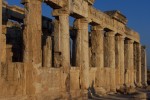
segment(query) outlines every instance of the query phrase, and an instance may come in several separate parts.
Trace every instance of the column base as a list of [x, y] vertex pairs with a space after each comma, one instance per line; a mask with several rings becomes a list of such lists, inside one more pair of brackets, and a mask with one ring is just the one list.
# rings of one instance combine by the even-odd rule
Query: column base
[[102, 87], [96, 87], [98, 88], [94, 90], [96, 90], [96, 94], [102, 96], [106, 95], [107, 91]]
[[136, 87], [134, 83], [132, 83], [130, 87], [135, 88]]
[[89, 91], [87, 90], [82, 90], [81, 92], [82, 100], [88, 100], [89, 95]]
[[142, 84], [140, 83], [136, 83], [137, 88], [138, 87], [142, 87]]
[[65, 91], [63, 92], [61, 92], [61, 99], [63, 99], [67, 100], [71, 99], [70, 93]]
[[70, 90], [71, 99], [83, 100], [82, 99], [82, 97], [81, 90], [72, 90], [71, 92]]
[[116, 93], [116, 88], [112, 89], [110, 89], [110, 92], [115, 93]]
[[149, 85], [147, 83], [143, 83], [142, 86], [143, 87], [147, 87]]

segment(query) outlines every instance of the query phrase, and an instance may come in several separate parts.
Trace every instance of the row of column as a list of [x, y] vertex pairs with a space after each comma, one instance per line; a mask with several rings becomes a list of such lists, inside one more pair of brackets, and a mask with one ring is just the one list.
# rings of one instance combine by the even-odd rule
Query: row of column
[[[134, 78], [135, 80], [134, 70], [133, 45], [133, 41], [129, 39], [124, 41], [124, 36], [120, 35], [116, 35], [113, 31], [109, 31], [105, 33], [105, 37], [104, 35], [104, 31], [102, 27], [100, 26], [95, 26], [92, 30], [92, 42], [93, 46], [92, 57], [93, 62], [94, 62], [92, 66], [97, 67], [97, 72], [102, 69], [100, 68], [109, 67], [113, 69], [114, 69], [112, 73], [111, 81], [112, 83], [111, 88], [113, 92], [116, 89], [116, 80], [118, 79], [119, 83], [117, 83], [118, 84], [122, 85], [124, 84], [129, 85], [131, 82], [133, 87], [134, 85]], [[42, 62], [41, 41], [41, 36], [42, 32], [41, 25], [41, 1], [39, 0], [24, 0], [23, 4], [25, 5], [25, 11], [24, 34], [23, 38], [24, 40], [24, 62], [32, 63], [36, 66], [41, 66]], [[54, 52], [54, 56], [57, 58], [54, 58], [56, 67], [63, 67], [63, 71], [68, 74], [69, 74], [70, 66], [70, 59], [69, 28], [69, 13], [67, 12], [54, 10], [53, 14], [55, 17], [57, 22], [55, 27], [54, 34], [55, 47]], [[88, 21], [85, 17], [80, 19], [76, 19], [74, 25], [74, 26], [77, 30], [76, 49], [76, 66], [80, 67], [81, 88], [86, 92], [89, 87], [89, 53], [89, 46], [88, 25]], [[116, 69], [119, 69], [119, 73], [117, 78], [115, 75], [115, 68]], [[143, 66], [145, 69], [143, 72], [146, 73], [145, 71], [146, 69], [145, 64], [146, 58], [145, 58]], [[61, 62], [59, 63], [61, 64], [57, 65], [57, 61]], [[102, 77], [98, 75], [97, 79], [100, 81], [98, 77]], [[102, 84], [99, 82], [98, 87]], [[141, 79], [139, 79], [138, 82], [141, 82]], [[139, 71], [140, 69], [140, 65], [142, 64], [139, 64]], [[136, 77], [142, 77], [137, 75]], [[39, 15], [40, 16], [35, 16], [35, 15]], [[145, 52], [144, 50], [143, 48], [143, 52]], [[142, 55], [146, 55], [145, 53]], [[139, 48], [140, 49], [140, 45]], [[139, 51], [140, 54], [140, 50]]]
[[[98, 72], [101, 72], [101, 68], [108, 67], [113, 69], [114, 67], [115, 69], [115, 70], [111, 75], [112, 88], [110, 87], [112, 90], [113, 91], [116, 86], [123, 86], [124, 84], [128, 87], [130, 86], [135, 87], [135, 85], [140, 86], [142, 86], [143, 85], [141, 81], [142, 78], [144, 80], [145, 85], [147, 80], [144, 78], [148, 77], [145, 75], [147, 67], [146, 64], [144, 67], [143, 65], [147, 63], [145, 61], [146, 57], [145, 58], [146, 54], [141, 54], [141, 49], [143, 48], [139, 43], [135, 43], [133, 40], [125, 38], [124, 36], [117, 34], [112, 31], [106, 32], [104, 34], [104, 30], [99, 26], [95, 26], [97, 27], [93, 27], [91, 39], [92, 43], [92, 57], [91, 57], [93, 61], [92, 62], [93, 66], [91, 67], [97, 67]], [[137, 50], [136, 54], [135, 53], [134, 46], [135, 45], [136, 45], [135, 49]], [[143, 61], [141, 61], [141, 56], [143, 56]], [[141, 67], [141, 62], [145, 62], [144, 63]], [[102, 83], [98, 83], [100, 84], [96, 86], [101, 86]], [[101, 78], [96, 78], [100, 81]], [[134, 65], [134, 61], [136, 64], [137, 65]], [[144, 53], [145, 51], [143, 50], [142, 52]], [[137, 60], [135, 62], [135, 57]], [[103, 45], [104, 42], [104, 47]], [[142, 70], [143, 72], [140, 71]], [[106, 36], [103, 36], [104, 35]], [[115, 75], [117, 76], [114, 76]], [[142, 77], [143, 75], [143, 78]], [[114, 80], [116, 81], [113, 81]]]

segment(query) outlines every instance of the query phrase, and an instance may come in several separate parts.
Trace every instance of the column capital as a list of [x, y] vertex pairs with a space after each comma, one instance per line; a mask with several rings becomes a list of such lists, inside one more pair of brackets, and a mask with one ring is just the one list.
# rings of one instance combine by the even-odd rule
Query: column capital
[[105, 30], [103, 29], [105, 28], [100, 25], [96, 25], [98, 26], [93, 26], [92, 25], [91, 30], [102, 30], [100, 31]]
[[114, 37], [116, 33], [113, 31], [108, 31], [110, 32], [106, 32], [105, 35], [108, 37]]
[[134, 42], [134, 40], [128, 39], [124, 41], [126, 42], [124, 43], [129, 44], [133, 44]]
[[82, 18], [80, 19], [79, 19], [81, 23], [89, 23], [88, 18]]
[[117, 40], [125, 40], [125, 36], [121, 35], [116, 35], [115, 38]]
[[74, 29], [82, 30], [83, 29], [88, 29], [88, 19], [86, 18], [82, 18], [80, 19], [76, 19], [74, 22], [74, 27], [73, 25]]

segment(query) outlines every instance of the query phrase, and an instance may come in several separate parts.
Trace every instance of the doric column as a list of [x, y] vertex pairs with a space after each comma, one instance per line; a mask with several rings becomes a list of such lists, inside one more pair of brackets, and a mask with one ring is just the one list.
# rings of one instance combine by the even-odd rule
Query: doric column
[[[1, 42], [2, 30], [2, 0], [0, 0], [0, 51], [1, 51], [2, 46]], [[1, 77], [1, 70], [2, 72], [1, 65], [1, 58], [2, 52], [0, 52], [0, 77]]]
[[52, 67], [52, 41], [50, 36], [47, 36], [46, 41], [44, 42], [46, 42], [43, 48], [43, 66], [46, 67]]
[[134, 86], [134, 63], [133, 48], [133, 42], [135, 41], [131, 40], [125, 40], [125, 84], [128, 86]]
[[110, 76], [111, 74], [110, 81], [111, 81], [110, 88], [111, 91], [115, 92], [116, 90], [115, 75], [115, 39], [114, 35], [115, 37], [115, 32], [111, 31], [107, 32], [105, 34], [105, 52], [104, 50], [105, 54], [104, 58], [105, 62], [105, 67], [109, 67], [110, 69], [110, 73], [111, 71]]
[[[2, 29], [2, 0], [0, 0], [0, 41], [1, 39]], [[0, 42], [1, 44], [1, 41]], [[1, 48], [1, 47], [0, 46], [0, 48]], [[0, 55], [1, 55], [1, 54], [0, 53]]]
[[91, 36], [91, 46], [92, 60], [91, 58], [92, 62], [91, 60], [92, 64], [92, 68], [93, 67], [103, 68], [104, 66], [104, 55], [103, 44], [104, 32], [102, 27], [100, 26], [94, 26], [92, 27]]
[[54, 9], [52, 13], [55, 17], [54, 32], [54, 67], [62, 67], [63, 74], [65, 75], [64, 80], [64, 81], [66, 84], [63, 83], [61, 87], [61, 91], [62, 95], [67, 96], [66, 92], [68, 92], [69, 94], [70, 88], [70, 67], [71, 69], [70, 64], [70, 42], [69, 25], [69, 11], [68, 13], [67, 9]]
[[[63, 67], [64, 72], [69, 73], [70, 67], [70, 41], [69, 26], [69, 12], [64, 10], [58, 9], [57, 9], [53, 11], [53, 16], [55, 16], [56, 20], [55, 18], [54, 33], [54, 67]], [[59, 64], [59, 65], [57, 64], [58, 62]]]
[[91, 61], [92, 63], [92, 67], [97, 67], [96, 77], [95, 81], [96, 79], [95, 85], [96, 83], [96, 87], [95, 87], [98, 93], [102, 85], [102, 79], [103, 77], [101, 71], [103, 67], [104, 69], [104, 44], [103, 46], [104, 42], [104, 31], [102, 27], [100, 26], [94, 26], [92, 27], [91, 36], [91, 47], [92, 57]]
[[62, 65], [65, 69], [69, 71], [68, 68], [69, 70], [70, 64], [70, 45], [69, 30], [69, 15], [68, 14], [64, 14], [59, 16], [60, 31], [61, 33], [59, 34], [61, 34], [60, 38], [61, 36], [61, 46], [62, 60]]
[[42, 4], [41, 0], [22, 0], [22, 2], [25, 6], [25, 11], [24, 28], [23, 36], [24, 46], [24, 59], [23, 57], [24, 62], [33, 63], [35, 66], [40, 67], [42, 63], [42, 57], [41, 42], [42, 26], [41, 21], [42, 23], [41, 19], [42, 21], [41, 15], [42, 17], [41, 8], [41, 4]]
[[124, 39], [125, 37], [121, 35], [116, 35], [115, 38], [116, 42], [115, 40], [116, 43], [114, 44], [116, 45], [115, 48], [115, 56], [116, 60], [115, 58], [116, 62], [115, 60], [116, 64], [115, 62], [116, 66], [116, 85], [120, 87], [121, 86], [123, 86], [124, 82]]
[[78, 29], [77, 30], [76, 48], [76, 66], [79, 67], [80, 67], [80, 75], [81, 83], [81, 87], [84, 93], [87, 94], [87, 90], [89, 87], [89, 48], [88, 50], [89, 46], [88, 43], [89, 45], [88, 30], [88, 20], [86, 19], [76, 19], [74, 23], [74, 28]]
[[[6, 39], [7, 27], [8, 17], [7, 12], [8, 14], [7, 10], [3, 9], [3, 12], [0, 13], [2, 13], [1, 16], [1, 20], [2, 22], [1, 23], [2, 27], [1, 25], [1, 30], [0, 39], [1, 43], [0, 46], [1, 44], [0, 51], [1, 49], [1, 53], [0, 60], [1, 58], [1, 63], [4, 63], [5, 65], [6, 61], [6, 55], [7, 57], [6, 50], [7, 46], [6, 45]], [[3, 14], [3, 19], [2, 17]], [[2, 5], [1, 4], [1, 6], [2, 6]]]
[[115, 34], [113, 31], [109, 31], [111, 32], [106, 32], [105, 35], [105, 58], [104, 56], [105, 60], [105, 67], [115, 68], [115, 36], [114, 38]]
[[[135, 75], [136, 79], [136, 83], [139, 87], [142, 86], [141, 81], [141, 45], [138, 43], [134, 44], [136, 45], [136, 52], [137, 50], [135, 57], [136, 55], [136, 62], [135, 60], [136, 65], [135, 67], [136, 73], [136, 77]], [[134, 51], [135, 51], [135, 50], [134, 49]]]
[[147, 47], [143, 46], [141, 48], [141, 76], [142, 80], [141, 78], [142, 84], [143, 86], [147, 86], [147, 61], [146, 52], [146, 48]]

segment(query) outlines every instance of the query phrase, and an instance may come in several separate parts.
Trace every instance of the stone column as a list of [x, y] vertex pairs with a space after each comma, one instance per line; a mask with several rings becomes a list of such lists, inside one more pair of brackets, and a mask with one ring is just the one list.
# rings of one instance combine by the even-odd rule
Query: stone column
[[137, 51], [136, 49], [137, 52], [136, 57], [137, 59], [135, 63], [137, 63], [136, 66], [137, 64], [136, 69], [136, 80], [137, 86], [141, 87], [142, 86], [141, 81], [141, 45], [138, 43], [136, 43], [136, 47]]
[[110, 68], [110, 73], [111, 71], [110, 76], [111, 74], [110, 80], [111, 84], [110, 85], [110, 91], [111, 91], [115, 92], [116, 90], [115, 75], [115, 36], [114, 38], [115, 34], [113, 31], [108, 31], [110, 32], [106, 32], [105, 35], [105, 58], [104, 56], [105, 60], [105, 66]]
[[76, 66], [79, 67], [80, 67], [80, 75], [81, 87], [83, 91], [84, 94], [87, 94], [88, 91], [87, 90], [89, 87], [89, 48], [88, 50], [89, 46], [88, 43], [89, 45], [88, 26], [88, 20], [86, 19], [76, 19], [76, 21], [74, 23], [74, 28], [78, 29], [77, 30], [76, 48]]
[[[1, 41], [1, 53], [2, 51], [1, 56], [1, 63], [5, 64], [7, 61], [6, 60], [7, 56], [6, 58], [7, 55], [6, 50], [7, 48], [6, 41], [7, 27], [7, 23], [8, 19], [6, 16], [4, 19], [3, 17], [2, 24], [3, 22], [2, 28]], [[5, 15], [7, 15], [6, 12]]]
[[[6, 63], [6, 56], [8, 56], [6, 55], [6, 49], [7, 47], [6, 47], [6, 33], [7, 33], [7, 22], [8, 22], [8, 15], [7, 14], [8, 13], [6, 9], [3, 9], [3, 12], [2, 12], [2, 4], [1, 4], [1, 15], [0, 16], [1, 16], [1, 26], [0, 27], [1, 27], [0, 42], [1, 44], [0, 44], [1, 46], [0, 46], [0, 50], [1, 50], [0, 62], [1, 61], [1, 63], [5, 64]], [[3, 2], [1, 1], [1, 3]], [[2, 15], [4, 15], [2, 16]], [[4, 16], [4, 17], [3, 16]], [[3, 17], [3, 18], [2, 17]]]
[[131, 40], [125, 40], [125, 85], [126, 83], [127, 87], [132, 86], [134, 87], [134, 63], [133, 48], [133, 42], [135, 41]]
[[92, 64], [92, 68], [93, 67], [103, 68], [104, 66], [104, 57], [103, 44], [104, 32], [102, 27], [100, 26], [94, 26], [93, 28], [92, 26], [91, 39], [91, 45], [92, 59], [91, 58], [92, 62], [91, 60]]
[[22, 2], [25, 6], [25, 11], [24, 28], [23, 36], [24, 44], [24, 59], [23, 57], [24, 62], [33, 63], [34, 65], [35, 66], [40, 67], [42, 63], [42, 57], [41, 42], [42, 26], [41, 27], [42, 23], [41, 25], [42, 20], [41, 15], [42, 17], [41, 8], [41, 4], [42, 4], [41, 0], [22, 0]]
[[116, 35], [115, 38], [116, 42], [115, 51], [115, 56], [116, 60], [115, 58], [116, 62], [115, 60], [116, 64], [115, 62], [116, 66], [116, 84], [119, 89], [121, 85], [122, 87], [124, 83], [124, 36], [120, 35]]
[[60, 31], [61, 37], [60, 35], [61, 41], [61, 49], [62, 63], [61, 65], [64, 67], [64, 71], [65, 69], [68, 73], [69, 72], [70, 66], [70, 41], [69, 26], [69, 15], [67, 14], [62, 14], [64, 15], [60, 15], [59, 18]]
[[[0, 0], [0, 41], [1, 39], [2, 29], [2, 0]], [[0, 54], [1, 56], [1, 52]], [[1, 44], [1, 41], [0, 42]], [[0, 46], [0, 48], [1, 48], [1, 47]]]
[[[57, 9], [59, 10], [54, 10], [53, 12], [53, 16], [55, 16], [56, 20], [55, 19], [54, 32], [54, 59], [55, 59], [54, 63], [54, 67], [60, 67], [62, 66], [65, 72], [69, 73], [70, 67], [70, 41], [69, 26], [69, 15], [68, 11], [63, 11], [60, 9], [61, 10]], [[57, 64], [58, 62], [59, 64], [59, 65]]]
[[52, 67], [52, 41], [50, 36], [47, 36], [45, 46], [44, 44], [43, 51], [43, 66], [46, 67]]
[[95, 85], [96, 83], [96, 87], [95, 87], [98, 93], [100, 90], [98, 89], [102, 88], [103, 81], [102, 81], [104, 77], [102, 74], [102, 71], [104, 67], [104, 44], [103, 46], [104, 42], [104, 31], [102, 27], [100, 26], [94, 26], [92, 27], [91, 38], [91, 45], [92, 51], [91, 49], [92, 55], [92, 60], [91, 58], [92, 66], [93, 67], [97, 67], [96, 77], [95, 81], [96, 79]]
[[[2, 0], [0, 0], [0, 50], [1, 51], [2, 46], [1, 45], [2, 45], [1, 42], [2, 29]], [[0, 52], [0, 75], [1, 78], [1, 69], [2, 71], [1, 66], [1, 58], [2, 52]]]
[[144, 87], [147, 86], [147, 61], [146, 52], [146, 48], [147, 47], [143, 46], [141, 48], [141, 76], [142, 80], [141, 78], [142, 84]]
[[67, 10], [61, 9], [54, 9], [52, 13], [55, 17], [54, 34], [54, 67], [62, 67], [63, 77], [62, 75], [63, 81], [63, 82], [61, 86], [61, 92], [62, 94], [65, 98], [68, 97], [69, 94], [68, 94], [70, 90], [70, 67], [71, 69], [70, 62], [70, 42], [69, 25], [69, 12]]

